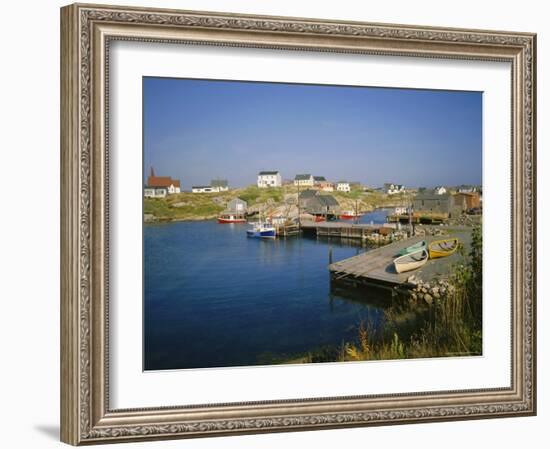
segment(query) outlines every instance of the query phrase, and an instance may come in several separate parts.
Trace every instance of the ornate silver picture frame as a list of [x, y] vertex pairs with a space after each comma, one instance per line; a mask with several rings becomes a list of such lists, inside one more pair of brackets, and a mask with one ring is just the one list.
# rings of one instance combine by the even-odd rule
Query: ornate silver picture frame
[[[527, 33], [443, 28], [215, 13], [76, 4], [61, 8], [61, 440], [72, 445], [349, 427], [534, 415], [536, 411], [536, 119], [536, 35]], [[511, 165], [512, 278], [511, 283], [511, 379], [509, 388], [481, 389], [340, 397], [312, 397], [278, 400], [135, 409], [113, 409], [110, 404], [109, 365], [109, 158], [108, 61], [110, 46], [116, 40], [173, 44], [199, 44], [227, 47], [326, 52], [482, 61], [503, 61], [511, 64], [511, 82], [512, 115], [510, 119]]]

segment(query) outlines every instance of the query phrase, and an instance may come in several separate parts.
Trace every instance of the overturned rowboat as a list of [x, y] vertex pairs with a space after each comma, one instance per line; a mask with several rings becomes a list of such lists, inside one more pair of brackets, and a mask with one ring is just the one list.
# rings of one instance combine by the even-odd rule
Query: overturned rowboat
[[452, 254], [458, 249], [459, 238], [450, 238], [448, 239], [439, 240], [431, 242], [428, 246], [429, 255], [430, 259], [446, 257]]
[[424, 248], [422, 248], [407, 254], [399, 257], [394, 260], [395, 269], [397, 273], [401, 273], [414, 270], [419, 268], [426, 264], [429, 258], [428, 251]]

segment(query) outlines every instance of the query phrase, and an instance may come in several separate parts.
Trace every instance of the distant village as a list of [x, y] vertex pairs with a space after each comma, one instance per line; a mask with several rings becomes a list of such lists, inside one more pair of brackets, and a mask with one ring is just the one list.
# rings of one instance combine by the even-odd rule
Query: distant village
[[[466, 212], [480, 215], [482, 206], [482, 192], [480, 186], [469, 185], [407, 188], [403, 184], [385, 183], [382, 187], [374, 188], [365, 186], [358, 182], [342, 180], [334, 182], [328, 180], [323, 176], [308, 174], [296, 174], [292, 180], [284, 180], [279, 171], [260, 171], [257, 175], [256, 187], [260, 189], [272, 189], [288, 186], [296, 186], [298, 198], [305, 210], [312, 215], [327, 214], [337, 216], [342, 213], [338, 199], [333, 196], [330, 192], [346, 193], [353, 192], [376, 193], [394, 197], [401, 206], [395, 208], [395, 216], [407, 214], [411, 212], [429, 214], [442, 214], [448, 217]], [[144, 190], [144, 198], [164, 198], [170, 195], [182, 193], [180, 180], [165, 176], [156, 176], [155, 171], [151, 168]], [[227, 179], [214, 179], [207, 185], [200, 185], [192, 186], [191, 192], [198, 195], [203, 194], [227, 192], [231, 190]], [[236, 212], [241, 213], [246, 212], [248, 206], [245, 201], [236, 197], [227, 204], [227, 213]]]

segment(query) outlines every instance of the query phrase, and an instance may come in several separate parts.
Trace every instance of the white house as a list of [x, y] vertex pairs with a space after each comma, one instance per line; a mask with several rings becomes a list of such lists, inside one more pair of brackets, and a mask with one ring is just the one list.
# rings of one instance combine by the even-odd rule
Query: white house
[[336, 183], [336, 189], [337, 191], [346, 192], [350, 192], [350, 183], [345, 181], [340, 181]]
[[401, 193], [405, 192], [405, 188], [404, 185], [395, 184], [391, 183], [385, 183], [384, 185], [384, 189], [385, 193], [389, 194], [389, 195]]
[[214, 187], [209, 185], [210, 186], [192, 186], [192, 193], [216, 193], [220, 191], [218, 187]]
[[297, 186], [307, 186], [309, 187], [314, 185], [314, 177], [310, 174], [297, 174], [295, 177], [294, 181], [294, 185]]
[[478, 192], [479, 189], [476, 186], [462, 185], [458, 187], [458, 193], [474, 193]]
[[439, 186], [434, 189], [434, 193], [436, 193], [438, 195], [443, 195], [447, 193], [447, 191], [445, 187], [443, 186]]
[[228, 181], [223, 179], [215, 179], [217, 180], [212, 180], [210, 186], [214, 188], [218, 188], [219, 193], [220, 192], [229, 190]]
[[282, 187], [282, 180], [281, 175], [279, 171], [262, 171], [258, 173], [257, 184], [258, 188], [278, 187]]
[[146, 186], [144, 189], [144, 197], [147, 198], [162, 198], [166, 197], [168, 193], [167, 188], [163, 187], [152, 187]]
[[[150, 195], [152, 193], [152, 189], [166, 189], [166, 194], [171, 194], [180, 193], [180, 180], [174, 179], [170, 177], [166, 176], [156, 176], [153, 167], [151, 167], [150, 171], [145, 188]], [[161, 194], [160, 190], [157, 194], [157, 198]], [[144, 196], [148, 196], [144, 190]]]

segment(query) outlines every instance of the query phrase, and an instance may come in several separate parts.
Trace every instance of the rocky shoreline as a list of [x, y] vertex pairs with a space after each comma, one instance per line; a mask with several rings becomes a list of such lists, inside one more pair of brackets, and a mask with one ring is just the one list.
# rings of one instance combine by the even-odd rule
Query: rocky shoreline
[[164, 217], [157, 217], [152, 214], [144, 214], [144, 223], [161, 223], [174, 222], [197, 221], [203, 221], [216, 219], [218, 215], [214, 214], [206, 216], [179, 217], [172, 218]]
[[445, 298], [447, 294], [451, 294], [455, 292], [455, 287], [449, 281], [442, 279], [430, 282], [425, 282], [413, 275], [406, 279], [408, 283], [414, 287], [409, 290], [409, 302], [415, 303], [421, 301], [425, 302], [426, 304], [430, 305]]

